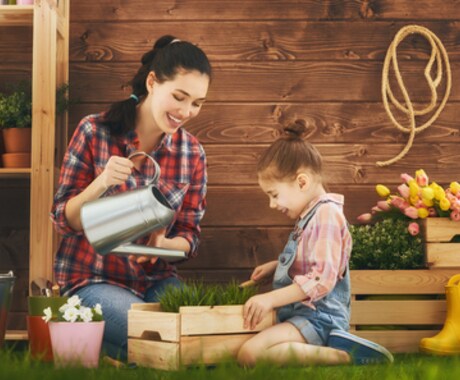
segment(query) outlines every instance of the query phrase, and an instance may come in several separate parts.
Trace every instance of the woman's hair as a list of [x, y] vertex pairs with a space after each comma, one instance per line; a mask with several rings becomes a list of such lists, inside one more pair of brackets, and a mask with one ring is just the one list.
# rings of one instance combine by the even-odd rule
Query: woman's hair
[[132, 94], [128, 99], [113, 103], [104, 118], [104, 121], [111, 131], [112, 135], [120, 135], [125, 133], [135, 127], [136, 111], [136, 105], [147, 95], [146, 80], [150, 72], [154, 72], [158, 82], [162, 83], [168, 80], [173, 80], [176, 75], [180, 70], [191, 71], [195, 70], [202, 74], [207, 75], [211, 80], [212, 70], [209, 61], [205, 53], [198, 47], [189, 42], [179, 40], [170, 35], [166, 35], [159, 38], [155, 43], [152, 49], [143, 55], [141, 61], [141, 66], [136, 74], [130, 82], [132, 89]]
[[266, 150], [263, 153], [258, 161], [257, 170], [259, 177], [266, 179], [272, 179], [280, 181], [295, 178], [300, 169], [308, 169], [314, 174], [321, 176], [322, 166], [322, 159], [320, 154], [315, 147], [304, 139], [307, 129], [305, 125], [301, 123], [295, 123], [284, 128], [284, 132], [277, 141], [276, 141]]

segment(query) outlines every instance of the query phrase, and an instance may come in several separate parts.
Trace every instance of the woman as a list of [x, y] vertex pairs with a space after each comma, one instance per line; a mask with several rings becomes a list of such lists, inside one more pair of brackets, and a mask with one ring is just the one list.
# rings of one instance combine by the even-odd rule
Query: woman
[[152, 49], [143, 55], [140, 68], [131, 82], [133, 92], [129, 98], [113, 104], [107, 113], [86, 116], [80, 123], [72, 138], [62, 164], [60, 179], [51, 215], [56, 230], [64, 236], [57, 253], [54, 267], [56, 280], [66, 295], [78, 294], [85, 304], [101, 303], [106, 323], [104, 347], [110, 356], [125, 359], [127, 348], [127, 311], [132, 303], [155, 302], [165, 285], [179, 285], [175, 266], [160, 259], [124, 257], [111, 254], [103, 256], [96, 253], [84, 235], [79, 212], [84, 203], [98, 198], [145, 186], [155, 173], [151, 161], [140, 155], [132, 159], [127, 158], [136, 151], [146, 152], [157, 161], [162, 171], [158, 186], [176, 212], [174, 222], [165, 230], [155, 232], [134, 242], [183, 251], [191, 258], [196, 255], [200, 232], [199, 224], [204, 214], [207, 175], [205, 153], [196, 138], [182, 128], [185, 123], [197, 116], [205, 100], [211, 78], [211, 67], [205, 53], [195, 45], [167, 35], [157, 40]]

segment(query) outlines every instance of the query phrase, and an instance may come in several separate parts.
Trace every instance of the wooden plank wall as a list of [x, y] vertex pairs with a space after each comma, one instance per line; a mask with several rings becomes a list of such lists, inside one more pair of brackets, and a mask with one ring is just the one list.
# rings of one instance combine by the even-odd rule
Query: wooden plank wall
[[[98, 0], [80, 0], [71, 3], [70, 48], [70, 68], [71, 98], [81, 102], [70, 109], [70, 125], [73, 130], [83, 115], [104, 110], [110, 102], [127, 97], [130, 92], [128, 81], [138, 68], [140, 56], [163, 34], [173, 34], [179, 38], [195, 42], [207, 52], [213, 64], [215, 75], [206, 104], [198, 118], [186, 127], [202, 141], [208, 156], [209, 168], [208, 210], [203, 221], [203, 237], [198, 258], [184, 265], [181, 272], [187, 277], [202, 277], [209, 281], [226, 281], [233, 277], [246, 280], [255, 265], [274, 258], [283, 245], [293, 222], [268, 208], [268, 200], [256, 185], [255, 164], [261, 151], [277, 138], [282, 127], [298, 119], [308, 127], [310, 141], [316, 144], [325, 159], [325, 169], [330, 189], [346, 195], [346, 216], [353, 223], [357, 215], [368, 210], [377, 199], [373, 189], [377, 181], [396, 188], [401, 171], [411, 173], [422, 166], [435, 181], [444, 184], [460, 177], [459, 161], [460, 75], [460, 7], [456, 0], [385, 0], [363, 1], [269, 0], [212, 1], [206, 0]], [[392, 157], [402, 149], [407, 138], [393, 127], [383, 108], [380, 91], [382, 64], [388, 47], [397, 31], [409, 24], [422, 25], [435, 32], [445, 45], [450, 58], [454, 83], [448, 105], [434, 126], [418, 136], [410, 153], [399, 164], [379, 169], [374, 162]], [[429, 55], [428, 45], [422, 37], [412, 36], [401, 45], [399, 52], [400, 66], [411, 96], [419, 106], [430, 98], [422, 71]], [[18, 35], [8, 33], [8, 44], [0, 33], [0, 78], [16, 79], [26, 76], [29, 71], [27, 45], [21, 38], [31, 32], [18, 27]]]

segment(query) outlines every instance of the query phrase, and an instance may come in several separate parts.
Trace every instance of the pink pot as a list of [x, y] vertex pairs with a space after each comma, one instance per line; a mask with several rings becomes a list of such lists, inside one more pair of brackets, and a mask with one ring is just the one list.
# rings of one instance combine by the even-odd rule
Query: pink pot
[[32, 5], [34, 4], [34, 0], [16, 0], [16, 4], [19, 5]]
[[98, 367], [101, 348], [103, 337], [105, 322], [101, 321], [99, 322], [49, 322], [49, 326], [55, 365], [60, 367], [71, 366], [81, 366], [89, 368], [94, 368]]

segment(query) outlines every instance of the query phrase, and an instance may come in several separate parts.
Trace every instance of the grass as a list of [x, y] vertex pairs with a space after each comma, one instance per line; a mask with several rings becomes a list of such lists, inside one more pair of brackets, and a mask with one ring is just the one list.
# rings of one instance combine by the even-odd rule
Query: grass
[[307, 379], [322, 380], [337, 380], [341, 379], [352, 380], [358, 379], [399, 380], [420, 379], [427, 380], [444, 379], [460, 379], [460, 357], [437, 357], [414, 354], [410, 355], [396, 355], [394, 365], [318, 367], [295, 367], [279, 368], [266, 364], [262, 364], [250, 369], [243, 369], [233, 362], [224, 363], [214, 367], [195, 367], [173, 372], [168, 372], [144, 368], [126, 369], [118, 369], [101, 362], [99, 369], [87, 369], [79, 368], [57, 369], [51, 364], [32, 361], [26, 351], [7, 349], [0, 352], [0, 378], [10, 380], [21, 379], [97, 380], [130, 379], [168, 380], [183, 379], [191, 380], [198, 379], [243, 380], [247, 379], [264, 380], [276, 379], [291, 380]]

